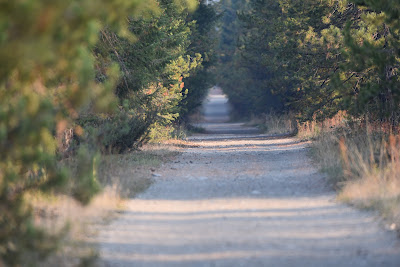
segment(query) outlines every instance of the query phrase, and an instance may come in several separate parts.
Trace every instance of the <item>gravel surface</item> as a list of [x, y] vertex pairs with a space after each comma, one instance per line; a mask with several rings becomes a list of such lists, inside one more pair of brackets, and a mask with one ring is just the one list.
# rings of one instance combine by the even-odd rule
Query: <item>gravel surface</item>
[[326, 184], [326, 179], [312, 165], [307, 155], [307, 143], [301, 142], [295, 138], [275, 137], [257, 134], [256, 129], [233, 123], [224, 123], [227, 119], [228, 108], [224, 97], [214, 90], [205, 105], [205, 121], [202, 125], [208, 133], [191, 137], [187, 148], [172, 162], [156, 170], [155, 182], [148, 190], [137, 197], [128, 201], [126, 211], [108, 226], [102, 226], [97, 240], [100, 244], [100, 266], [354, 266], [400, 266], [400, 244], [394, 233], [386, 230], [371, 213], [362, 212], [336, 202], [334, 193]]

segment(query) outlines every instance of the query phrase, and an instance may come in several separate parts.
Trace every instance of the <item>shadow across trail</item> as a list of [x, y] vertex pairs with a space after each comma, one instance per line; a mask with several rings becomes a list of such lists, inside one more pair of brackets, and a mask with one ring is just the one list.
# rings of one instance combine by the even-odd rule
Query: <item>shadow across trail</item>
[[273, 137], [261, 134], [254, 128], [228, 122], [229, 108], [225, 96], [218, 90], [212, 90], [205, 104], [204, 122], [197, 125], [206, 128], [206, 133], [190, 137], [188, 145], [178, 157], [157, 171], [159, 175], [148, 190], [127, 203], [126, 211], [108, 226], [99, 228], [100, 236], [92, 242], [100, 243], [100, 265], [105, 266], [308, 266], [400, 266], [400, 246], [393, 233], [384, 230], [370, 213], [361, 212], [336, 202], [335, 195], [327, 184], [326, 178], [313, 167], [307, 155], [307, 144], [292, 137]]

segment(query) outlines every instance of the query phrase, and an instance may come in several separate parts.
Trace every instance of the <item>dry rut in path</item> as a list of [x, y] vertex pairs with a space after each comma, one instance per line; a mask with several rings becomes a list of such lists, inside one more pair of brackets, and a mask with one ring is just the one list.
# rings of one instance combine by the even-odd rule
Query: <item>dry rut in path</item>
[[336, 203], [334, 193], [327, 187], [325, 179], [311, 164], [307, 156], [307, 145], [293, 138], [273, 138], [256, 133], [255, 129], [246, 128], [239, 124], [222, 123], [226, 119], [227, 107], [223, 96], [213, 94], [205, 105], [207, 121], [203, 125], [209, 133], [192, 137], [188, 148], [177, 158], [157, 171], [161, 175], [147, 191], [129, 201], [125, 212], [110, 225], [100, 229], [98, 240], [100, 244], [100, 265], [105, 266], [354, 266], [400, 266], [400, 245], [393, 233], [386, 231], [377, 222], [373, 215]]

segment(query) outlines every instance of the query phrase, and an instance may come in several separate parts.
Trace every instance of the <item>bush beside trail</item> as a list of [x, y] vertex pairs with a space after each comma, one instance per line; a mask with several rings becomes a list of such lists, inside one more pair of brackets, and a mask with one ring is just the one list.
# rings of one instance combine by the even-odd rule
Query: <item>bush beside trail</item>
[[[208, 60], [206, 55], [212, 55], [211, 46], [207, 47], [192, 45], [197, 28], [206, 27], [215, 20], [201, 20], [203, 13], [194, 9], [199, 5], [204, 8], [204, 3], [190, 0], [112, 1], [27, 1], [0, 2], [0, 60], [2, 64], [0, 71], [0, 181], [0, 265], [14, 266], [39, 263], [59, 247], [63, 231], [51, 234], [35, 223], [33, 208], [26, 195], [70, 195], [83, 204], [88, 204], [101, 189], [98, 180], [98, 167], [102, 154], [122, 153], [135, 148], [148, 140], [149, 134], [156, 124], [167, 128], [181, 116], [180, 112], [182, 100], [191, 96], [190, 88], [185, 88], [183, 80], [201, 70], [202, 76], [209, 71], [207, 66], [199, 67]], [[205, 87], [198, 85], [196, 90], [207, 91]], [[210, 6], [206, 11], [210, 14], [214, 11]], [[185, 103], [187, 112], [192, 108]], [[199, 22], [193, 20], [196, 15]], [[208, 35], [202, 42], [207, 42]]]

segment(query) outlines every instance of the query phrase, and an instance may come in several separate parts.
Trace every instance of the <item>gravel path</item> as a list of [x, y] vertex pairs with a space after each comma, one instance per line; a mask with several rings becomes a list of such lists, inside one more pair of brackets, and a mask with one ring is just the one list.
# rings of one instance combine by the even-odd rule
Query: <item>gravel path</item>
[[225, 98], [214, 91], [205, 106], [206, 122], [202, 124], [209, 133], [192, 137], [188, 148], [175, 160], [156, 171], [160, 175], [149, 189], [138, 197], [129, 201], [125, 212], [116, 220], [102, 229], [98, 239], [100, 243], [100, 266], [353, 266], [400, 266], [400, 244], [393, 233], [383, 229], [372, 214], [359, 211], [336, 202], [334, 193], [326, 185], [325, 178], [312, 166], [307, 154], [307, 144], [294, 138], [271, 137], [257, 133], [255, 129], [232, 123], [224, 123], [228, 111]]

